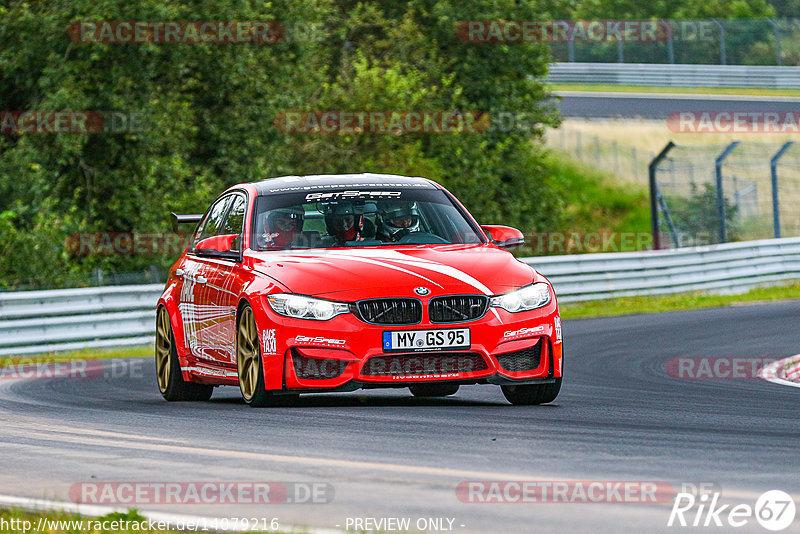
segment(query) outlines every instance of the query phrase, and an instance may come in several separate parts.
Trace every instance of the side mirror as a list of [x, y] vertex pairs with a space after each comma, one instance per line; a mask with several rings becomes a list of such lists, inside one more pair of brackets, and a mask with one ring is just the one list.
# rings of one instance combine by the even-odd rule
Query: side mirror
[[180, 224], [192, 224], [196, 226], [203, 218], [203, 214], [177, 214], [173, 211], [171, 214], [173, 218], [173, 228], [175, 232], [177, 232]]
[[195, 251], [198, 255], [212, 257], [217, 257], [229, 259], [238, 259], [239, 255], [238, 250], [233, 250], [234, 242], [239, 238], [239, 234], [226, 234], [222, 235], [214, 236], [202, 240], [196, 244]]
[[520, 246], [524, 244], [524, 237], [521, 231], [511, 227], [499, 225], [484, 225], [480, 226], [496, 246], [507, 249]]

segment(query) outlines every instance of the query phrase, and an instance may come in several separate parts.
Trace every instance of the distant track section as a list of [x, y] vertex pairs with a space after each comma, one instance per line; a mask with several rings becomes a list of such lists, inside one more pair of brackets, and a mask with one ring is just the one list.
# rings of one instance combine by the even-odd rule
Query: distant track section
[[714, 95], [671, 93], [649, 93], [582, 91], [554, 91], [559, 100], [557, 106], [562, 116], [569, 118], [626, 118], [665, 119], [673, 112], [716, 112], [723, 111], [756, 112], [796, 112], [800, 106], [800, 98], [790, 97], [735, 95]]

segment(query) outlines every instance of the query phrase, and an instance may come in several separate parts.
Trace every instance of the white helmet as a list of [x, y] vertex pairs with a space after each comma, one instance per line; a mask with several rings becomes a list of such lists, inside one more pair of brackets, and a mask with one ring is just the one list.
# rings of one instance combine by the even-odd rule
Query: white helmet
[[400, 201], [379, 205], [377, 215], [377, 227], [376, 232], [379, 237], [389, 241], [396, 241], [408, 234], [419, 231], [420, 223], [420, 216], [415, 202], [404, 202]]

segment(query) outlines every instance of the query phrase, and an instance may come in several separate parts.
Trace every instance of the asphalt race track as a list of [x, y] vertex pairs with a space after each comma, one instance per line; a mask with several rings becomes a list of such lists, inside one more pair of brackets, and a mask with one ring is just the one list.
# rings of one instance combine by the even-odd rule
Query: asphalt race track
[[579, 91], [556, 91], [555, 95], [560, 97], [557, 106], [561, 115], [566, 118], [628, 118], [639, 117], [647, 119], [665, 119], [673, 112], [716, 112], [720, 111], [755, 112], [796, 112], [800, 103], [800, 98], [794, 97], [673, 94]]
[[[439, 400], [413, 399], [406, 389], [304, 396], [295, 408], [250, 409], [243, 404], [236, 388], [218, 389], [209, 403], [167, 404], [157, 392], [152, 361], [145, 361], [141, 375], [87, 379], [0, 380], [0, 445], [4, 461], [0, 473], [0, 493], [67, 501], [71, 485], [82, 482], [268, 481], [329, 483], [335, 494], [328, 504], [224, 505], [139, 505], [138, 509], [222, 517], [277, 517], [282, 526], [299, 525], [332, 529], [346, 526], [347, 518], [431, 518], [454, 517], [453, 532], [730, 532], [730, 528], [666, 527], [672, 501], [653, 504], [563, 503], [466, 504], [455, 496], [458, 482], [474, 480], [564, 480], [665, 481], [672, 485], [711, 483], [726, 503], [754, 505], [761, 492], [777, 488], [791, 494], [800, 507], [800, 471], [797, 460], [800, 443], [800, 390], [759, 380], [694, 380], [670, 378], [664, 364], [677, 356], [740, 357], [786, 357], [800, 352], [800, 301], [720, 309], [564, 322], [566, 381], [556, 404], [538, 407], [513, 407], [495, 386], [464, 386], [456, 397]], [[736, 532], [766, 532], [753, 518]], [[800, 516], [784, 532], [800, 532]]]

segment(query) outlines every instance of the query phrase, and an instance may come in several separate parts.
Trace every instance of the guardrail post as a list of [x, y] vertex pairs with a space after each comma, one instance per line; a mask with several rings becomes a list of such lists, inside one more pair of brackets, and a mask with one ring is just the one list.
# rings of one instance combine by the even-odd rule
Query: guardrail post
[[658, 251], [661, 247], [661, 243], [658, 220], [658, 197], [660, 196], [657, 185], [656, 174], [658, 164], [665, 158], [668, 153], [675, 145], [671, 140], [654, 159], [650, 163], [648, 168], [649, 176], [650, 201], [651, 215], [651, 226], [653, 237], [654, 249]]
[[770, 164], [772, 188], [773, 218], [774, 234], [775, 238], [781, 238], [780, 219], [780, 210], [778, 190], [778, 184], [777, 167], [779, 160], [793, 144], [793, 141], [789, 141], [782, 146], [770, 160]]
[[734, 141], [724, 149], [722, 153], [715, 159], [715, 170], [717, 193], [717, 203], [718, 215], [720, 219], [719, 226], [719, 242], [723, 243], [727, 242], [727, 226], [725, 200], [723, 191], [722, 172], [722, 165], [724, 160], [732, 151], [735, 147], [739, 145], [739, 141]]

